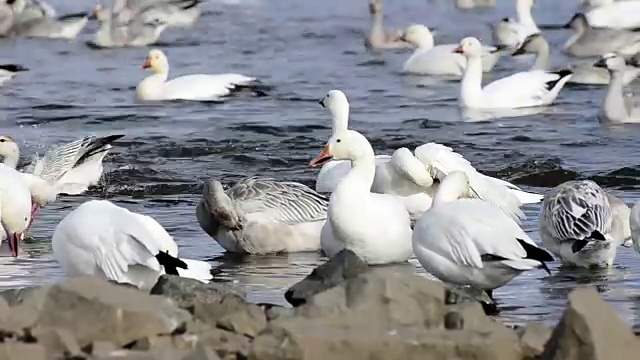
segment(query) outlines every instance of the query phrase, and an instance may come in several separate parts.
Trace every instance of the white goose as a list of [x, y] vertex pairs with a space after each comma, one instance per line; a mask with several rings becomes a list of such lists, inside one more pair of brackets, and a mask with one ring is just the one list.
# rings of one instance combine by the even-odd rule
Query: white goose
[[314, 166], [332, 158], [351, 161], [352, 166], [347, 176], [342, 179], [330, 197], [328, 212], [328, 218], [322, 230], [321, 239], [322, 249], [329, 258], [344, 248], [352, 251], [369, 264], [383, 264], [406, 261], [412, 255], [410, 217], [402, 202], [392, 195], [370, 193], [375, 174], [375, 161], [373, 149], [365, 137], [356, 131], [348, 130], [340, 130], [333, 134], [320, 154], [309, 165]]
[[623, 95], [623, 89], [627, 65], [626, 60], [617, 55], [613, 54], [607, 54], [594, 64], [594, 66], [607, 69], [610, 75], [610, 80], [607, 92], [598, 112], [598, 118], [601, 122], [613, 124], [634, 123], [640, 123], [640, 108], [634, 108], [632, 102]]
[[146, 101], [171, 100], [183, 100], [202, 101], [219, 100], [223, 97], [230, 95], [232, 91], [237, 90], [243, 87], [249, 87], [256, 84], [257, 79], [234, 73], [214, 75], [197, 74], [181, 76], [167, 81], [169, 69], [168, 59], [162, 51], [157, 49], [151, 49], [143, 65], [143, 69], [151, 69], [154, 74], [149, 76], [140, 82], [136, 89], [137, 100]]
[[540, 32], [532, 15], [532, 8], [536, 0], [516, 0], [516, 8], [517, 20], [509, 18], [505, 18], [492, 28], [493, 39], [494, 43], [512, 48], [516, 47], [529, 35]]
[[[611, 266], [615, 258], [618, 246], [625, 240], [628, 226], [628, 212], [620, 212], [611, 207], [611, 195], [608, 194], [594, 182], [589, 180], [569, 181], [555, 187], [545, 195], [541, 209], [539, 226], [541, 239], [545, 247], [561, 259], [564, 264], [581, 267], [601, 266], [606, 267]], [[625, 217], [614, 216], [614, 212], [620, 214]], [[616, 207], [620, 206], [616, 201]]]
[[126, 22], [120, 22], [114, 17], [118, 16], [114, 12], [103, 7], [99, 2], [93, 12], [93, 14], [99, 23], [99, 26], [90, 43], [93, 46], [101, 48], [135, 47], [146, 46], [155, 43], [166, 28], [167, 24], [158, 19], [153, 19], [145, 22], [137, 18], [134, 18]]
[[401, 31], [386, 31], [383, 24], [384, 18], [382, 0], [369, 0], [369, 10], [371, 17], [371, 25], [370, 30], [365, 39], [365, 47], [369, 49], [381, 49], [404, 48], [410, 47], [409, 43], [400, 40]]
[[152, 22], [158, 20], [170, 27], [187, 28], [192, 27], [201, 14], [200, 4], [203, 0], [176, 0], [158, 1], [138, 5], [131, 1], [125, 0], [115, 0], [113, 7], [113, 12], [116, 16], [117, 22], [128, 22], [134, 19], [143, 23]]
[[28, 69], [27, 68], [20, 65], [14, 64], [3, 64], [1, 65], [0, 66], [0, 85], [10, 80], [11, 80], [20, 72], [28, 71]]
[[550, 254], [537, 246], [515, 221], [504, 214], [501, 209], [490, 203], [479, 199], [460, 199], [470, 195], [469, 179], [463, 172], [455, 171], [448, 174], [442, 182], [435, 196], [432, 207], [416, 222], [412, 239], [414, 253], [425, 270], [444, 282], [459, 285], [465, 285], [484, 290], [492, 297], [492, 290], [503, 286], [524, 271], [541, 268], [549, 272], [545, 262], [554, 260]]
[[571, 77], [571, 70], [563, 70], [552, 72], [541, 71], [541, 70], [522, 72], [500, 79], [482, 87], [482, 62], [481, 58], [482, 48], [478, 38], [468, 37], [462, 40], [459, 47], [453, 51], [463, 54], [467, 59], [467, 66], [462, 79], [459, 104], [462, 108], [473, 109], [511, 109], [547, 105], [553, 102], [562, 88]]
[[170, 234], [156, 221], [148, 216], [132, 212], [105, 200], [92, 200], [84, 203], [68, 214], [57, 226], [53, 234], [52, 243], [54, 256], [68, 276], [76, 276], [87, 275], [100, 277], [122, 283], [128, 283], [146, 290], [152, 288], [161, 274], [168, 274], [191, 278], [204, 282], [211, 280], [211, 265], [203, 261], [179, 258], [177, 245]]
[[328, 199], [302, 184], [291, 182], [279, 182], [271, 179], [250, 177], [243, 179], [225, 191], [221, 183], [213, 178], [205, 184], [202, 198], [196, 208], [196, 216], [201, 228], [222, 246], [226, 251], [239, 253], [262, 254], [288, 252], [315, 251], [320, 249], [320, 234], [327, 216]]
[[[416, 48], [413, 53], [405, 63], [403, 67], [403, 71], [409, 73], [423, 75], [439, 75], [462, 76], [466, 67], [466, 58], [459, 54], [452, 52], [459, 45], [455, 44], [445, 44], [435, 45], [433, 35], [427, 27], [419, 24], [409, 26], [402, 35], [401, 39], [411, 44]], [[488, 72], [494, 68], [502, 54], [503, 50], [495, 47], [485, 47], [482, 47], [482, 67], [483, 71]]]
[[23, 236], [31, 222], [31, 193], [28, 185], [17, 171], [6, 165], [0, 163], [0, 225], [4, 230], [4, 234], [2, 234], [2, 240], [7, 239], [9, 246], [14, 257], [18, 256], [19, 241]]
[[633, 247], [636, 253], [640, 255], [640, 202], [637, 202], [631, 210], [630, 217], [630, 225], [631, 235]]
[[594, 27], [627, 29], [631, 29], [640, 27], [640, 18], [637, 16], [640, 12], [640, 1], [636, 0], [619, 1], [611, 0], [600, 0], [594, 1], [592, 0], [590, 5], [593, 7], [585, 13], [585, 15], [590, 25]]
[[640, 52], [640, 33], [623, 29], [601, 28], [596, 28], [589, 24], [584, 14], [578, 12], [564, 27], [574, 29], [574, 34], [567, 40], [563, 46], [563, 50], [566, 54], [577, 57], [590, 57], [601, 56], [605, 54], [614, 52], [623, 55], [632, 56]]

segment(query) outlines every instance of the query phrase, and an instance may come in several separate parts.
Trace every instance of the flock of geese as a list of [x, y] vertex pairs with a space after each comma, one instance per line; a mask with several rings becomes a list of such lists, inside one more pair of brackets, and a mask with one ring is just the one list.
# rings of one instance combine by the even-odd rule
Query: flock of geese
[[[547, 263], [558, 259], [563, 265], [589, 268], [613, 266], [619, 246], [632, 246], [640, 254], [640, 203], [631, 208], [592, 181], [568, 181], [543, 194], [530, 193], [508, 182], [479, 173], [468, 160], [448, 147], [431, 141], [414, 149], [398, 148], [390, 155], [376, 155], [366, 136], [349, 128], [349, 103], [343, 91], [331, 90], [319, 103], [331, 114], [332, 135], [310, 166], [321, 166], [314, 190], [302, 184], [259, 177], [246, 177], [227, 189], [216, 179], [207, 180], [194, 213], [201, 228], [228, 252], [258, 255], [287, 252], [322, 251], [329, 257], [347, 248], [371, 265], [405, 262], [414, 255], [425, 270], [445, 283], [484, 290], [492, 301], [494, 291], [525, 271], [540, 269], [550, 272]], [[550, 47], [530, 15], [534, 0], [516, 0], [517, 19], [502, 19], [493, 29], [495, 45], [484, 47], [476, 37], [466, 37], [457, 44], [436, 44], [426, 25], [412, 25], [402, 32], [384, 29], [381, 0], [369, 0], [372, 27], [365, 39], [365, 47], [374, 50], [414, 47], [414, 52], [404, 65], [404, 71], [432, 76], [451, 76], [461, 78], [459, 104], [463, 108], [497, 109], [550, 105], [568, 81], [609, 86], [600, 119], [612, 122], [640, 122], [640, 112], [628, 106], [621, 89], [640, 75], [640, 36], [628, 28], [640, 27], [640, 1], [591, 0], [590, 9], [573, 17], [568, 25], [575, 31], [562, 50], [573, 57], [600, 57], [596, 60], [576, 63], [557, 70], [549, 70]], [[209, 282], [211, 266], [206, 262], [181, 258], [172, 236], [153, 218], [133, 212], [105, 200], [89, 200], [72, 211], [57, 225], [52, 238], [54, 256], [68, 275], [95, 275], [149, 289], [163, 272]], [[8, 137], [0, 137], [0, 221], [5, 231], [0, 233], [15, 257], [38, 211], [61, 195], [78, 195], [99, 182], [103, 169], [102, 161], [121, 134], [100, 138], [89, 136], [48, 150], [42, 158], [36, 157], [25, 167], [18, 169], [20, 153], [17, 143]], [[151, 49], [142, 67], [154, 73], [139, 83], [134, 94], [139, 101], [186, 100], [198, 101], [223, 98], [238, 89], [260, 83], [257, 79], [239, 74], [189, 75], [168, 80], [169, 63], [163, 51]], [[537, 54], [532, 68], [482, 86], [482, 74], [492, 70], [503, 54]], [[542, 202], [538, 227], [543, 248], [534, 242], [522, 229], [523, 205]], [[111, 12], [107, 18], [122, 21], [150, 21], [154, 16], [134, 11], [128, 1], [120, 10]], [[172, 25], [187, 25], [198, 8], [186, 7], [169, 13], [184, 12]], [[7, 78], [22, 70], [15, 64], [13, 69], [4, 69]]]

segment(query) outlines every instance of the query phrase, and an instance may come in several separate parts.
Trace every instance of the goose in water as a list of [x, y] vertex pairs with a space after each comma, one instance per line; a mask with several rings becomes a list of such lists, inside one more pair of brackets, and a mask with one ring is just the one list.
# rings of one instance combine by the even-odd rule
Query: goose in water
[[370, 193], [375, 174], [375, 159], [373, 149], [367, 139], [359, 133], [353, 130], [337, 129], [318, 156], [310, 162], [310, 166], [315, 166], [333, 158], [340, 160], [350, 160], [352, 165], [348, 173], [340, 182], [330, 197], [327, 219], [321, 233], [321, 248], [329, 258], [343, 249], [349, 249], [370, 265], [404, 262], [411, 256], [411, 222], [410, 217], [403, 203], [393, 195]]
[[510, 18], [504, 18], [499, 23], [492, 27], [492, 32], [493, 42], [498, 45], [502, 45], [511, 48], [515, 48], [528, 36], [535, 33], [539, 33], [540, 31], [535, 22], [532, 15], [532, 8], [536, 0], [516, 0], [516, 8], [517, 20]]
[[[411, 44], [416, 48], [411, 56], [404, 64], [403, 71], [409, 73], [423, 75], [439, 75], [462, 76], [466, 67], [467, 62], [464, 56], [452, 52], [459, 45], [455, 44], [448, 44], [434, 45], [434, 39], [432, 33], [425, 25], [416, 24], [407, 28], [400, 38]], [[489, 72], [494, 68], [505, 49], [499, 48], [482, 46], [482, 71]]]
[[632, 245], [636, 253], [640, 255], [640, 202], [637, 202], [631, 210], [629, 218], [632, 242]]
[[201, 10], [199, 6], [203, 0], [172, 0], [151, 2], [143, 3], [138, 6], [134, 2], [126, 0], [115, 0], [112, 13], [116, 14], [116, 20], [118, 23], [131, 21], [135, 19], [143, 23], [149, 23], [155, 21], [159, 21], [163, 23], [168, 27], [187, 28], [192, 27], [201, 14]]
[[470, 9], [472, 9], [478, 7], [495, 7], [496, 3], [496, 0], [455, 0], [455, 5], [457, 9], [465, 10]]
[[384, 18], [382, 0], [369, 0], [369, 12], [371, 16], [371, 26], [368, 34], [365, 39], [365, 47], [372, 50], [379, 49], [402, 48], [407, 48], [412, 46], [410, 44], [399, 39], [402, 33], [402, 30], [396, 31], [386, 31], [383, 24]]
[[161, 274], [169, 274], [198, 280], [206, 283], [212, 279], [211, 265], [203, 261], [178, 258], [178, 247], [170, 234], [155, 220], [151, 217], [133, 212], [105, 200], [92, 200], [84, 203], [65, 216], [55, 229], [52, 240], [53, 254], [63, 270], [69, 276], [94, 276], [118, 282], [131, 284], [145, 291], [153, 287]]
[[630, 99], [624, 97], [623, 92], [624, 80], [627, 63], [624, 58], [614, 54], [607, 54], [594, 64], [594, 66], [606, 69], [610, 75], [610, 79], [606, 94], [598, 112], [598, 120], [604, 123], [620, 124], [625, 123], [640, 123], [640, 108], [634, 108]]
[[23, 177], [15, 169], [0, 163], [0, 225], [3, 229], [5, 234], [2, 234], [2, 240], [7, 239], [13, 257], [18, 256], [19, 241], [23, 236], [27, 229], [31, 221], [31, 200], [32, 196], [29, 188]]
[[19, 36], [66, 39], [75, 39], [89, 21], [89, 13], [85, 12], [71, 14], [55, 17], [55, 11], [49, 6], [44, 3], [33, 3], [22, 0], [16, 0], [11, 2], [14, 12], [13, 23], [11, 32]]
[[155, 43], [166, 28], [167, 24], [158, 19], [145, 22], [135, 18], [127, 22], [119, 22], [114, 19], [114, 13], [98, 4], [93, 13], [99, 24], [98, 29], [90, 42], [90, 45], [101, 48], [138, 47], [146, 46]]
[[640, 52], [640, 32], [633, 32], [628, 30], [603, 28], [595, 28], [590, 26], [584, 14], [578, 12], [564, 28], [574, 29], [574, 33], [563, 46], [563, 49], [566, 54], [577, 57], [588, 57], [601, 56], [605, 54], [614, 52], [623, 55], [631, 56]]
[[328, 199], [302, 184], [291, 182], [279, 182], [271, 179], [251, 177], [243, 179], [225, 191], [221, 183], [213, 178], [204, 185], [203, 195], [196, 208], [196, 216], [201, 228], [222, 246], [226, 251], [238, 253], [259, 254], [308, 251], [320, 250], [320, 234], [327, 216]]
[[[589, 180], [569, 181], [555, 187], [545, 195], [541, 209], [539, 227], [541, 239], [545, 247], [558, 257], [566, 265], [582, 267], [592, 267], [596, 266], [607, 267], [612, 265], [619, 245], [623, 243], [629, 231], [629, 212], [619, 208], [627, 206], [622, 202], [614, 200], [614, 208], [611, 201], [613, 195], [608, 194], [594, 182]], [[614, 216], [615, 212], [622, 216]]]
[[5, 37], [10, 35], [14, 23], [15, 17], [14, 13], [12, 9], [9, 5], [4, 2], [0, 1], [0, 37]]
[[139, 83], [136, 89], [136, 97], [140, 101], [179, 100], [206, 101], [217, 100], [243, 88], [249, 88], [259, 83], [257, 79], [243, 75], [231, 73], [212, 75], [204, 74], [184, 75], [167, 81], [169, 70], [168, 59], [162, 51], [157, 49], [151, 49], [143, 65], [143, 69], [149, 69], [154, 73]]
[[434, 198], [432, 207], [415, 223], [412, 242], [415, 255], [425, 270], [444, 282], [484, 290], [492, 297], [492, 291], [506, 284], [524, 271], [541, 268], [550, 273], [545, 262], [553, 261], [553, 257], [547, 252], [537, 246], [518, 224], [498, 207], [491, 203], [480, 199], [469, 199], [472, 192], [470, 188], [469, 179], [463, 172], [453, 171], [447, 175], [441, 183]]
[[611, 0], [590, 0], [590, 9], [586, 11], [585, 16], [589, 24], [594, 27], [601, 28], [633, 29], [640, 27], [640, 19], [638, 15], [640, 12], [640, 1], [636, 0], [619, 1]]
[[461, 83], [459, 104], [462, 108], [473, 109], [511, 109], [547, 105], [552, 103], [571, 76], [571, 70], [562, 70], [550, 72], [538, 70], [517, 73], [490, 83], [482, 88], [482, 47], [478, 39], [471, 37], [467, 37], [461, 41], [460, 46], [453, 51], [462, 54], [467, 58], [467, 65]]
[[[579, 63], [569, 64], [568, 68], [572, 71], [572, 75], [567, 83], [572, 83], [594, 85], [604, 85], [609, 84], [610, 78], [609, 73], [606, 69], [600, 68], [595, 66], [592, 61], [585, 60]], [[516, 56], [524, 54], [536, 54], [536, 59], [530, 70], [549, 70], [550, 56], [550, 48], [548, 43], [541, 34], [533, 34], [528, 37], [512, 55]], [[622, 72], [623, 76], [623, 84], [626, 85], [633, 81], [640, 75], [640, 66], [638, 60], [640, 60], [640, 54], [636, 54], [627, 64]]]
[[0, 85], [1, 85], [6, 82], [13, 79], [19, 72], [28, 71], [28, 69], [27, 68], [20, 65], [14, 64], [2, 64], [4, 65], [0, 65]]

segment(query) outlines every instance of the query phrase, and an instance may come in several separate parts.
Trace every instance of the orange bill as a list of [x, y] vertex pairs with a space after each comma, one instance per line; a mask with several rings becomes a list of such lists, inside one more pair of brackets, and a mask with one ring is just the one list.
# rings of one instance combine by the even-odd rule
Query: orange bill
[[151, 67], [151, 63], [149, 59], [150, 58], [146, 58], [142, 66], [143, 69], [147, 69]]
[[331, 159], [333, 157], [329, 154], [328, 147], [329, 146], [325, 146], [319, 155], [308, 164], [313, 167], [316, 166], [320, 165], [325, 162]]

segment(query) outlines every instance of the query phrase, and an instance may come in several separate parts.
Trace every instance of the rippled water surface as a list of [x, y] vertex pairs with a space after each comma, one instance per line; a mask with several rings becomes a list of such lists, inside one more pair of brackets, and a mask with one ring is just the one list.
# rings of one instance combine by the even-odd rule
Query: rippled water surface
[[[605, 89], [573, 86], [562, 91], [556, 105], [537, 114], [475, 122], [463, 121], [456, 105], [458, 83], [403, 75], [399, 71], [410, 52], [397, 50], [374, 55], [365, 51], [362, 37], [369, 24], [366, 1], [323, 0], [207, 0], [206, 13], [192, 30], [166, 30], [159, 45], [169, 56], [172, 74], [235, 72], [256, 76], [274, 87], [269, 97], [242, 94], [223, 103], [175, 103], [142, 106], [133, 102], [134, 87], [146, 74], [139, 68], [148, 49], [92, 50], [84, 44], [96, 27], [92, 23], [75, 42], [16, 39], [0, 39], [0, 62], [18, 62], [32, 69], [0, 89], [0, 133], [16, 137], [27, 155], [43, 151], [45, 146], [72, 140], [87, 134], [125, 133], [108, 158], [105, 185], [81, 197], [65, 197], [43, 210], [32, 231], [35, 240], [25, 245], [31, 256], [19, 259], [0, 258], [0, 287], [11, 287], [50, 282], [63, 276], [51, 255], [50, 238], [59, 219], [88, 198], [107, 198], [133, 210], [152, 215], [176, 238], [185, 257], [205, 259], [220, 267], [223, 278], [243, 284], [252, 300], [284, 303], [283, 290], [300, 279], [325, 259], [316, 254], [296, 254], [236, 260], [221, 256], [223, 250], [200, 229], [193, 214], [203, 180], [211, 176], [222, 177], [226, 183], [257, 174], [312, 184], [318, 170], [307, 168], [307, 162], [319, 152], [330, 133], [329, 116], [316, 102], [332, 88], [345, 90], [352, 104], [352, 127], [367, 135], [378, 153], [389, 153], [399, 146], [413, 147], [432, 140], [452, 146], [483, 172], [507, 179], [539, 193], [570, 178], [591, 178], [612, 189], [631, 205], [639, 195], [639, 126], [603, 127], [596, 121], [596, 112]], [[621, 249], [614, 269], [601, 273], [554, 270], [552, 277], [539, 270], [526, 273], [495, 293], [504, 308], [501, 317], [515, 324], [532, 318], [554, 324], [560, 316], [568, 291], [582, 284], [595, 284], [598, 290], [631, 324], [640, 325], [640, 259], [629, 249]], [[449, 0], [387, 0], [388, 23], [398, 26], [419, 22], [438, 29], [437, 43], [457, 42], [470, 34], [489, 42], [488, 23], [512, 14], [512, 1], [499, 1], [499, 8], [461, 12], [454, 9]], [[577, 1], [538, 0], [535, 16], [540, 24], [564, 24], [576, 9]], [[494, 78], [528, 67], [528, 60], [502, 59]], [[88, 2], [58, 0], [51, 3], [63, 12], [74, 12], [90, 6]], [[526, 230], [537, 240], [537, 206], [527, 206]], [[556, 49], [569, 35], [566, 30], [547, 30], [544, 34]], [[561, 54], [554, 53], [558, 66], [567, 61]]]

